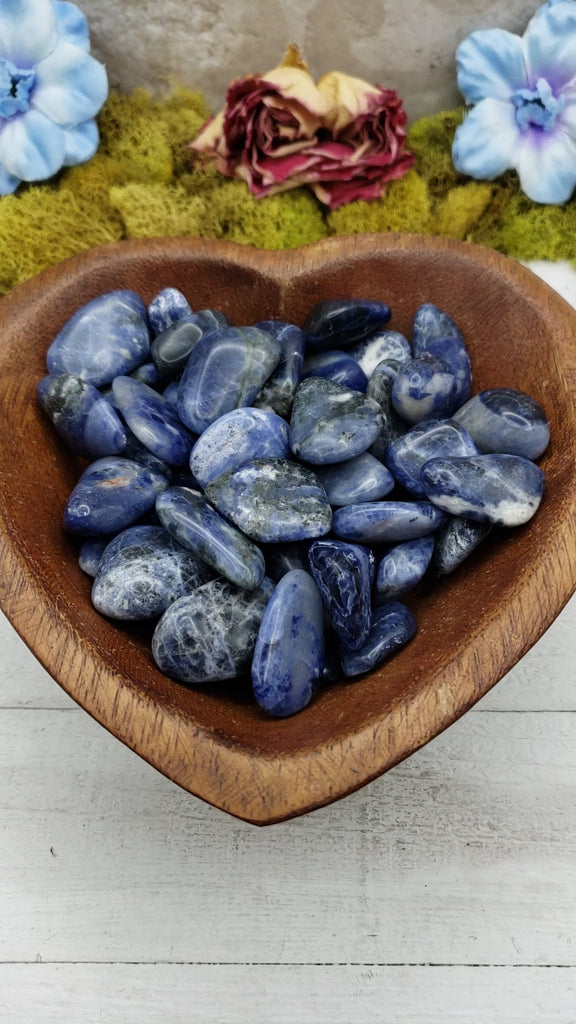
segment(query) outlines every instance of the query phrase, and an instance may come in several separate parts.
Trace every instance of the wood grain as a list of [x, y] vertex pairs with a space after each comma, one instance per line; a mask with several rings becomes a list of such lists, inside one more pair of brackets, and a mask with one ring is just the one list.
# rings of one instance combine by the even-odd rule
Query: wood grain
[[[289, 253], [267, 253], [228, 244], [179, 239], [126, 243], [91, 251], [43, 274], [0, 303], [0, 400], [6, 440], [0, 455], [0, 597], [6, 613], [47, 670], [98, 721], [181, 786], [230, 813], [257, 823], [270, 823], [330, 802], [377, 776], [449, 725], [494, 685], [554, 620], [576, 585], [576, 374], [575, 317], [567, 305], [528, 271], [492, 251], [448, 241], [412, 236], [366, 236], [330, 241]], [[114, 627], [96, 614], [89, 601], [89, 584], [77, 567], [73, 545], [60, 529], [62, 508], [78, 474], [78, 461], [64, 452], [33, 400], [36, 382], [44, 373], [44, 354], [55, 332], [81, 303], [114, 286], [134, 287], [147, 300], [168, 283], [182, 289], [196, 308], [215, 305], [240, 323], [277, 315], [299, 323], [318, 298], [345, 294], [385, 299], [392, 307], [394, 328], [408, 333], [414, 311], [421, 301], [433, 301], [450, 312], [463, 327], [472, 356], [477, 388], [504, 384], [528, 391], [543, 404], [551, 422], [553, 441], [541, 464], [547, 475], [546, 497], [538, 516], [526, 527], [498, 540], [442, 585], [425, 589], [412, 604], [420, 625], [418, 638], [384, 669], [353, 684], [341, 683], [325, 690], [303, 714], [281, 722], [265, 720], [242, 687], [221, 686], [205, 691], [191, 691], [161, 676], [153, 666], [148, 647], [134, 631]]]

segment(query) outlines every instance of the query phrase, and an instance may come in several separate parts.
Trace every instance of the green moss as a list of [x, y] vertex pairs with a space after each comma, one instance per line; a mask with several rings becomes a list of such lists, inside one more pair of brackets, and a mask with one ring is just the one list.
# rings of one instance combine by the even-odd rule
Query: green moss
[[425, 180], [413, 170], [397, 181], [391, 182], [382, 198], [371, 202], [357, 201], [348, 204], [329, 214], [328, 223], [332, 234], [352, 234], [378, 232], [387, 232], [430, 233], [432, 226], [432, 207], [430, 194]]

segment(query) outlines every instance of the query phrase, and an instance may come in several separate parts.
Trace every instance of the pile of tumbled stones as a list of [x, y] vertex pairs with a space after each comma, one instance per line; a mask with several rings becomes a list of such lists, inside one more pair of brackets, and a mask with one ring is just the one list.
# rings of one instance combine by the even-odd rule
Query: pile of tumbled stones
[[470, 397], [472, 378], [469, 356], [460, 330], [449, 315], [428, 302], [416, 311], [411, 342], [387, 328], [391, 310], [380, 301], [325, 300], [313, 308], [302, 328], [276, 319], [238, 328], [213, 309], [193, 312], [182, 292], [167, 287], [147, 306], [133, 290], [115, 290], [78, 309], [52, 342], [47, 355], [48, 375], [38, 384], [38, 400], [66, 443], [77, 454], [92, 461], [69, 497], [63, 527], [82, 539], [79, 565], [94, 578], [91, 601], [102, 614], [116, 620], [153, 620], [152, 654], [159, 669], [186, 684], [204, 684], [251, 674], [255, 700], [269, 715], [286, 716], [306, 707], [321, 682], [368, 673], [405, 645], [416, 633], [415, 616], [401, 600], [427, 573], [440, 576], [454, 570], [496, 525], [512, 527], [529, 521], [541, 502], [545, 477], [535, 461], [548, 445], [549, 430], [544, 411], [532, 398], [510, 387], [494, 388]]

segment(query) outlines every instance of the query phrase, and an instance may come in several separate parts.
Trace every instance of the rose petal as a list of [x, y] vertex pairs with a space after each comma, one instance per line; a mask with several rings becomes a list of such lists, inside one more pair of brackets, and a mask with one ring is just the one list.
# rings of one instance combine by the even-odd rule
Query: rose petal
[[64, 133], [62, 129], [41, 113], [32, 109], [24, 114], [17, 116], [6, 122], [0, 135], [0, 163], [8, 173], [25, 181], [37, 181], [51, 177], [62, 167], [65, 153]]
[[275, 87], [283, 98], [297, 103], [317, 119], [321, 118], [328, 112], [328, 104], [325, 98], [319, 90], [310, 74], [298, 67], [288, 66], [280, 66], [262, 76], [262, 82]]
[[0, 5], [0, 58], [9, 60], [21, 69], [31, 68], [48, 55], [57, 43], [54, 11], [50, 0], [4, 0]]
[[528, 25], [524, 37], [523, 44], [530, 87], [534, 89], [538, 78], [544, 77], [557, 95], [564, 85], [576, 78], [576, 4], [571, 0], [564, 1], [545, 5], [538, 9]]
[[511, 103], [504, 103], [494, 99], [484, 99], [470, 111], [461, 125], [457, 128], [453, 144], [452, 156], [455, 167], [460, 172], [481, 180], [492, 180], [506, 171], [516, 166], [517, 152], [521, 133], [515, 118], [515, 109]]
[[63, 163], [65, 167], [83, 163], [92, 157], [97, 150], [99, 141], [98, 127], [95, 120], [89, 120], [71, 129], [63, 129], [65, 150]]
[[559, 129], [548, 133], [536, 128], [521, 134], [517, 165], [521, 188], [531, 200], [545, 204], [563, 204], [569, 199], [576, 185], [576, 140]]
[[66, 42], [60, 42], [50, 55], [37, 66], [37, 81], [32, 100], [32, 106], [60, 125], [71, 126], [90, 120], [98, 113], [108, 95], [108, 85], [105, 67], [78, 47]]
[[322, 77], [318, 83], [318, 89], [326, 99], [330, 109], [324, 120], [327, 125], [334, 133], [338, 133], [357, 120], [362, 113], [371, 108], [373, 101], [378, 99], [381, 90], [361, 79], [338, 72], [330, 72]]
[[468, 104], [477, 103], [489, 97], [507, 101], [517, 89], [526, 87], [528, 83], [522, 41], [518, 36], [501, 29], [492, 29], [474, 32], [459, 45], [456, 51], [458, 86]]
[[66, 0], [54, 0], [53, 4], [55, 17], [55, 23], [59, 41], [68, 42], [88, 52], [90, 47], [89, 40], [89, 30], [86, 17], [76, 5]]

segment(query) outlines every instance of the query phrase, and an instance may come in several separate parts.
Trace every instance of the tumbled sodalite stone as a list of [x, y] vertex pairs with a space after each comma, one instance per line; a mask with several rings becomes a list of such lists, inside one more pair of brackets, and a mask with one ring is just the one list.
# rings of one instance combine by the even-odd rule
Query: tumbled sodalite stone
[[326, 348], [347, 348], [354, 343], [362, 340], [383, 326], [389, 321], [391, 314], [390, 308], [386, 304], [372, 300], [356, 299], [329, 299], [316, 304], [305, 321], [303, 328], [307, 345], [310, 351]]
[[392, 387], [400, 369], [400, 364], [393, 365], [383, 360], [375, 368], [368, 382], [367, 395], [378, 403], [382, 416], [382, 429], [368, 451], [377, 458], [383, 461], [388, 443], [406, 432], [408, 426], [398, 415], [392, 404]]
[[404, 366], [399, 372], [392, 386], [391, 398], [394, 408], [401, 418], [411, 425], [423, 420], [449, 418], [461, 404], [460, 395], [460, 386], [456, 376], [445, 362], [426, 352]]
[[37, 387], [37, 396], [41, 406], [66, 444], [73, 452], [89, 458], [120, 453], [126, 445], [127, 437], [123, 424], [111, 405], [94, 386], [71, 374], [48, 376], [40, 381]]
[[439, 508], [449, 513], [482, 522], [486, 521], [505, 526], [516, 526], [527, 522], [536, 512], [540, 504], [544, 488], [544, 475], [541, 469], [529, 460], [514, 455], [489, 454], [456, 458], [435, 458], [426, 463], [420, 474], [428, 498]]
[[264, 546], [264, 553], [266, 565], [266, 575], [277, 582], [288, 572], [294, 569], [300, 569], [309, 572], [308, 551], [310, 545], [309, 541], [277, 543]]
[[433, 568], [437, 575], [446, 575], [458, 567], [492, 531], [494, 525], [484, 522], [477, 522], [459, 517], [453, 517], [435, 534], [435, 546], [433, 558]]
[[392, 361], [400, 365], [404, 365], [412, 359], [412, 353], [410, 345], [406, 338], [398, 332], [391, 330], [384, 330], [354, 345], [349, 349], [349, 353], [360, 365], [367, 377], [370, 377], [378, 364], [384, 361]]
[[161, 526], [143, 525], [129, 528], [118, 535], [108, 544], [101, 558], [91, 594], [92, 602], [99, 612], [112, 618], [129, 621], [153, 618], [163, 613], [175, 600], [214, 578], [215, 572], [179, 544]]
[[239, 588], [228, 581], [220, 578], [209, 582], [171, 604], [158, 622], [152, 638], [152, 654], [160, 670], [169, 676], [186, 683], [206, 683], [235, 678], [249, 669], [263, 613], [272, 594], [274, 585], [265, 578], [260, 586], [250, 591]]
[[184, 487], [171, 487], [160, 496], [156, 505], [156, 512], [162, 524], [171, 536], [198, 558], [211, 566], [237, 586], [250, 590], [256, 588], [262, 581], [265, 571], [264, 557], [259, 548], [227, 521], [200, 495]]
[[548, 445], [550, 436], [549, 426], [543, 409], [532, 397], [516, 389], [503, 387], [485, 390], [474, 396], [454, 414], [454, 418], [471, 434], [481, 452], [511, 454], [534, 460], [542, 454]]
[[155, 363], [145, 363], [138, 367], [130, 373], [130, 377], [153, 388], [160, 384], [160, 376], [154, 364]]
[[183, 373], [191, 353], [202, 337], [217, 329], [210, 319], [203, 312], [192, 314], [170, 326], [155, 338], [151, 344], [150, 355], [162, 379], [176, 379], [181, 377]]
[[376, 598], [379, 603], [383, 601], [399, 597], [413, 589], [420, 581], [424, 575], [430, 563], [435, 545], [435, 537], [431, 535], [401, 543], [392, 547], [381, 559], [378, 565], [375, 584]]
[[403, 502], [390, 500], [383, 502], [361, 503], [336, 509], [333, 516], [333, 532], [340, 538], [354, 542], [365, 543], [391, 543], [425, 536], [437, 530], [446, 520], [445, 514], [430, 502]]
[[402, 436], [389, 444], [385, 453], [385, 462], [397, 482], [416, 497], [425, 498], [425, 492], [420, 476], [423, 465], [432, 458], [447, 456], [462, 456], [479, 454], [476, 446], [467, 431], [453, 419], [447, 420], [427, 420], [414, 426]]
[[301, 710], [309, 703], [321, 678], [325, 662], [325, 645], [322, 601], [318, 589], [309, 573], [297, 569], [289, 572], [279, 581], [264, 612], [255, 646], [252, 663], [252, 687], [257, 704], [272, 717], [285, 717]]
[[182, 292], [173, 287], [167, 287], [158, 293], [148, 306], [148, 317], [151, 328], [155, 335], [159, 334], [183, 318], [192, 313], [192, 309]]
[[164, 399], [169, 405], [173, 411], [177, 414], [178, 408], [178, 399], [179, 381], [172, 381], [163, 389], [162, 394]]
[[55, 375], [71, 372], [97, 387], [110, 382], [117, 376], [129, 373], [138, 366], [148, 360], [150, 344], [146, 308], [142, 300], [135, 292], [128, 290], [117, 290], [102, 295], [80, 308], [68, 321], [57, 335], [47, 351], [47, 362], [49, 373]]
[[118, 376], [113, 382], [113, 394], [118, 407], [123, 417], [134, 434], [156, 457], [172, 465], [178, 466], [188, 464], [193, 441], [192, 437], [164, 398], [150, 387], [128, 376]]
[[330, 531], [332, 520], [332, 511], [322, 487], [312, 471], [288, 460], [272, 459], [257, 459], [219, 477], [206, 487], [206, 496], [219, 510], [249, 536], [258, 541], [269, 543], [300, 540], [322, 536]]
[[414, 355], [417, 356], [429, 348], [430, 342], [438, 339], [455, 338], [464, 346], [464, 339], [462, 333], [452, 318], [432, 303], [424, 303], [418, 309], [414, 317], [412, 341]]
[[358, 649], [365, 641], [370, 630], [371, 614], [371, 575], [370, 552], [361, 546], [331, 539], [313, 541], [308, 552], [310, 568], [330, 617], [332, 627], [344, 645], [351, 649]]
[[173, 472], [169, 464], [164, 460], [158, 458], [146, 447], [142, 443], [133, 433], [129, 428], [126, 428], [127, 438], [127, 442], [125, 447], [122, 452], [122, 457], [133, 461], [145, 466], [149, 469], [164, 475], [167, 481], [171, 480], [173, 476]]
[[348, 461], [328, 466], [317, 466], [315, 472], [332, 506], [340, 506], [377, 500], [383, 497], [391, 491], [395, 484], [394, 478], [387, 468], [371, 454], [365, 452]]
[[416, 619], [410, 610], [400, 602], [390, 601], [374, 609], [369, 636], [362, 647], [356, 651], [349, 650], [342, 646], [341, 650], [342, 668], [345, 676], [353, 677], [373, 670], [402, 648], [413, 638], [417, 631]]
[[259, 392], [253, 402], [254, 406], [272, 411], [285, 418], [289, 416], [295, 392], [300, 382], [305, 348], [305, 339], [303, 331], [295, 325], [284, 321], [275, 320], [259, 321], [255, 326], [274, 336], [281, 345], [282, 355], [279, 363]]
[[272, 335], [253, 327], [231, 327], [214, 331], [202, 338], [191, 352], [180, 384], [178, 400], [178, 411], [182, 422], [192, 430], [199, 434], [223, 414], [237, 408], [250, 405], [267, 379], [278, 364], [282, 353], [280, 343]]
[[222, 474], [256, 458], [287, 458], [290, 452], [288, 423], [274, 412], [248, 407], [244, 407], [225, 414], [208, 427], [194, 445], [190, 459], [191, 471], [203, 488]]
[[300, 385], [295, 396], [290, 424], [290, 444], [292, 452], [304, 461], [314, 464], [331, 464], [345, 461], [365, 451], [374, 441], [382, 428], [382, 417], [378, 403], [363, 394], [323, 378], [309, 378]]
[[78, 557], [78, 563], [83, 572], [90, 576], [95, 577], [97, 572], [101, 557], [111, 538], [95, 538], [84, 541], [79, 550]]
[[304, 360], [302, 372], [302, 380], [311, 377], [322, 377], [357, 391], [366, 392], [368, 378], [359, 364], [354, 358], [343, 351], [337, 350], [328, 350], [312, 354]]
[[131, 525], [154, 506], [156, 498], [167, 486], [167, 480], [164, 475], [128, 459], [117, 457], [104, 457], [94, 462], [84, 471], [69, 498], [64, 513], [64, 529], [85, 536], [116, 533]]

